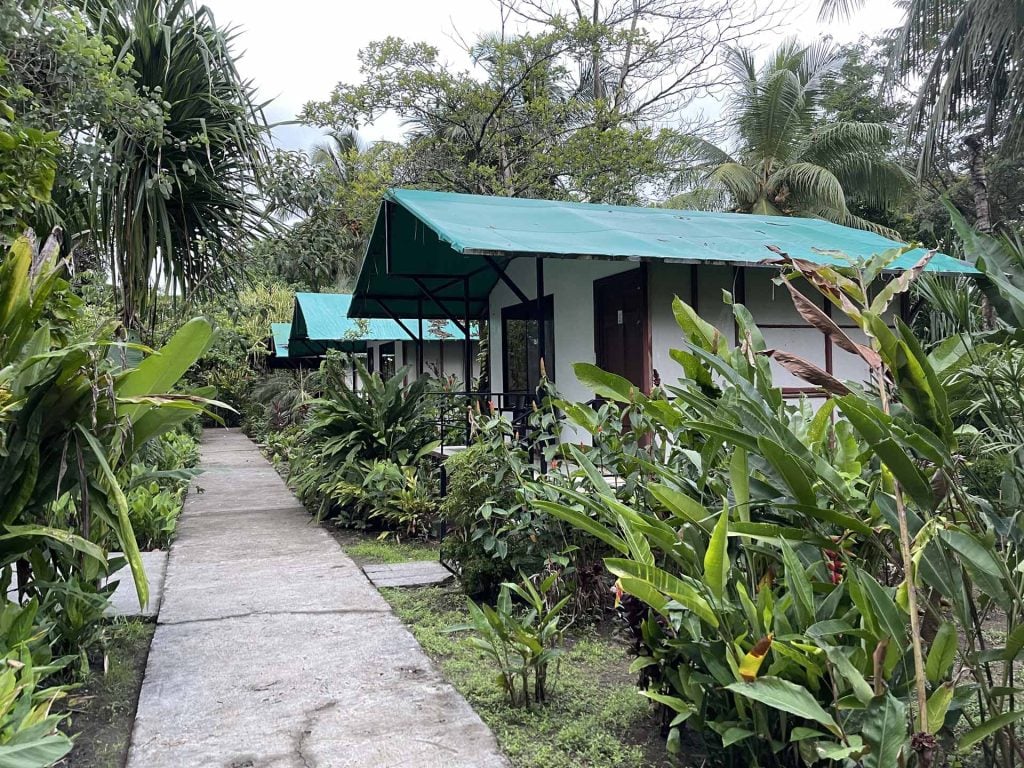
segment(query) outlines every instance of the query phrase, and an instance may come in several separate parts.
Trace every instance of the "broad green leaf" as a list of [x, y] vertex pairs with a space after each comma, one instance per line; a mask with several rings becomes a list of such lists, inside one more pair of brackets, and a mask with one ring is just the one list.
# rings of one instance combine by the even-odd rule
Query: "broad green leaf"
[[613, 400], [626, 404], [631, 403], [638, 399], [639, 392], [637, 387], [626, 379], [618, 375], [605, 371], [593, 364], [576, 361], [573, 365], [574, 372], [579, 382], [592, 391], [596, 396]]
[[719, 623], [717, 615], [710, 604], [695, 588], [678, 578], [654, 566], [625, 559], [607, 558], [604, 563], [611, 573], [619, 578], [630, 577], [646, 582], [664, 595], [676, 601], [713, 627], [717, 627]]
[[835, 735], [840, 735], [840, 728], [831, 715], [823, 709], [811, 693], [803, 687], [777, 677], [765, 676], [753, 682], [739, 682], [724, 686], [729, 690], [740, 695], [792, 715], [817, 722], [824, 726]]
[[678, 490], [659, 483], [650, 485], [648, 489], [673, 515], [682, 520], [693, 523], [706, 532], [711, 532], [711, 527], [708, 522], [711, 513], [700, 503]]
[[805, 627], [814, 621], [815, 614], [813, 588], [807, 576], [805, 567], [796, 554], [789, 542], [784, 538], [779, 540], [785, 571], [786, 583], [796, 602], [797, 610]]
[[742, 521], [749, 521], [750, 489], [750, 470], [746, 451], [740, 447], [736, 447], [733, 452], [729, 465], [730, 481], [738, 517]]
[[927, 701], [927, 732], [936, 735], [943, 726], [948, 710], [953, 698], [955, 687], [952, 682], [945, 682], [932, 692]]
[[71, 751], [72, 743], [68, 737], [60, 732], [26, 743], [7, 744], [0, 746], [0, 765], [4, 768], [47, 768], [58, 762]]
[[900, 764], [900, 756], [909, 744], [909, 731], [905, 705], [891, 694], [887, 693], [875, 698], [866, 709], [861, 733], [869, 749], [863, 760], [863, 768], [892, 768]]
[[874, 697], [874, 691], [861, 672], [852, 663], [845, 648], [828, 645], [821, 645], [829, 660], [843, 679], [847, 681], [858, 701], [867, 705]]
[[929, 650], [926, 665], [926, 675], [929, 682], [937, 684], [946, 679], [950, 673], [954, 662], [958, 643], [957, 633], [954, 624], [945, 621], [940, 626]]
[[612, 547], [622, 554], [629, 554], [629, 548], [624, 539], [606, 526], [595, 520], [585, 513], [563, 504], [542, 500], [536, 500], [532, 503], [537, 507], [587, 533]]
[[870, 606], [874, 618], [880, 630], [893, 640], [897, 646], [902, 646], [906, 637], [907, 618], [898, 607], [889, 588], [882, 587], [875, 578], [864, 570], [856, 569], [856, 578], [859, 584], [863, 586], [865, 595]]
[[758, 437], [757, 442], [760, 450], [765, 459], [778, 471], [797, 503], [815, 507], [817, 499], [812, 487], [812, 478], [805, 467], [794, 456], [792, 452], [788, 451], [777, 443], [765, 437]]
[[[209, 348], [213, 340], [213, 328], [205, 318], [194, 318], [182, 326], [156, 354], [148, 357], [135, 369], [127, 372], [117, 380], [115, 387], [117, 396], [124, 398], [157, 394], [170, 391], [187, 371]], [[120, 414], [133, 421], [147, 409], [145, 405], [124, 405], [118, 408]]]
[[1024, 709], [1020, 709], [1003, 713], [987, 720], [961, 736], [956, 749], [962, 753], [968, 751], [976, 744], [991, 736], [1001, 729], [1014, 724], [1024, 716]]
[[836, 398], [840, 408], [859, 434], [864, 438], [907, 493], [921, 509], [930, 510], [936, 505], [930, 483], [921, 471], [912, 457], [907, 453], [894, 436], [890, 418], [881, 411], [853, 396]]
[[696, 311], [676, 296], [673, 301], [672, 308], [677, 323], [690, 342], [711, 353], [718, 354], [724, 351], [727, 345], [719, 330], [700, 317]]
[[728, 545], [728, 523], [729, 511], [727, 505], [723, 507], [712, 533], [704, 558], [704, 581], [713, 596], [721, 602], [724, 598], [730, 565], [727, 549]]
[[134, 578], [140, 606], [145, 607], [148, 603], [149, 595], [148, 580], [142, 562], [129, 514], [127, 501], [117, 479], [107, 461], [104, 450], [95, 437], [83, 426], [79, 425], [78, 430], [89, 445], [93, 453], [93, 457], [100, 469], [107, 491], [113, 498], [117, 521], [116, 531], [118, 539]]

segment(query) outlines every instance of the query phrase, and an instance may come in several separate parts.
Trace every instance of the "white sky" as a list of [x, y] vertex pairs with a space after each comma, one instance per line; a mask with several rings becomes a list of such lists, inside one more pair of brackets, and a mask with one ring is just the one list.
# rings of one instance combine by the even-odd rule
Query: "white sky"
[[[391, 35], [411, 41], [424, 41], [439, 47], [444, 58], [462, 69], [467, 59], [455, 39], [457, 34], [470, 41], [480, 33], [497, 31], [500, 21], [496, 4], [491, 0], [380, 0], [373, 2], [350, 0], [294, 0], [284, 3], [261, 0], [205, 0], [221, 25], [234, 24], [242, 29], [237, 48], [245, 52], [239, 66], [244, 76], [254, 79], [263, 100], [273, 100], [267, 111], [271, 122], [291, 120], [307, 101], [325, 99], [339, 81], [355, 82], [359, 79], [357, 51], [367, 43]], [[862, 35], [873, 36], [898, 24], [902, 17], [891, 0], [868, 0], [853, 20], [824, 25], [816, 23], [818, 0], [791, 0], [793, 10], [787, 16], [787, 21], [759, 41], [767, 49], [794, 35], [807, 42], [828, 33], [839, 43], [852, 42]], [[302, 150], [319, 139], [318, 131], [301, 126], [281, 126], [274, 131], [279, 145]], [[365, 127], [359, 132], [366, 140], [401, 138], [401, 128], [398, 120], [381, 120], [377, 126]]]

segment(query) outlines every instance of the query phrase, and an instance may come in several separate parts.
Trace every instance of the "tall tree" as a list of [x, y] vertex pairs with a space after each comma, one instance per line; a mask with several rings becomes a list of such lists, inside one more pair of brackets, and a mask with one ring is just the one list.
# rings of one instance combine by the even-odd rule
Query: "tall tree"
[[[1018, 0], [909, 0], [904, 6], [906, 10], [902, 28], [897, 32], [894, 60], [899, 77], [914, 81], [918, 94], [912, 113], [911, 131], [922, 136], [919, 174], [925, 174], [945, 143], [954, 140], [962, 141], [967, 151], [967, 167], [972, 189], [977, 227], [987, 232], [993, 225], [986, 159], [997, 145], [1006, 154], [1018, 154], [1024, 137], [1024, 17]], [[848, 15], [863, 5], [863, 0], [822, 0], [821, 17], [827, 19]]]
[[763, 214], [813, 216], [850, 226], [894, 234], [889, 229], [858, 216], [849, 206], [853, 198], [883, 210], [895, 202], [907, 187], [908, 173], [885, 155], [891, 132], [886, 126], [876, 123], [835, 120], [823, 123], [821, 103], [823, 85], [842, 63], [840, 52], [828, 42], [805, 47], [791, 41], [783, 44], [759, 70], [750, 50], [734, 48], [728, 62], [738, 84], [727, 106], [735, 151], [729, 151], [698, 137], [691, 137], [690, 148], [693, 161], [681, 180], [687, 192], [675, 204], [689, 204], [696, 198], [705, 205], [723, 205], [737, 211]]
[[257, 197], [266, 151], [264, 143], [265, 119], [250, 82], [239, 76], [234, 49], [235, 29], [219, 26], [208, 8], [186, 0], [80, 0], [97, 33], [112, 44], [121, 60], [130, 61], [136, 91], [154, 97], [159, 112], [160, 129], [143, 136], [118, 125], [107, 134], [108, 163], [97, 163], [93, 186], [96, 197], [94, 228], [111, 265], [126, 325], [136, 326], [155, 315], [157, 293], [162, 289], [190, 300], [227, 285], [240, 270], [245, 249], [262, 227], [263, 215]]

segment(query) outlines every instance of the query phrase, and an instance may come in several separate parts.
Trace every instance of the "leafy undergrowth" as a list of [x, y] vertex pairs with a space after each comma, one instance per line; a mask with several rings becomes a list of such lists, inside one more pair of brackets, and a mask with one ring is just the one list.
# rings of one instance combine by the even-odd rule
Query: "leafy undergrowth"
[[130, 620], [112, 625], [108, 654], [108, 672], [99, 671], [90, 676], [83, 687], [69, 695], [68, 704], [72, 714], [67, 730], [76, 737], [74, 749], [64, 761], [58, 764], [64, 768], [122, 768], [126, 762], [138, 699], [151, 641], [155, 628], [155, 624], [134, 620]]
[[439, 543], [419, 540], [409, 540], [397, 541], [391, 538], [379, 539], [374, 534], [362, 534], [350, 531], [336, 530], [335, 535], [347, 554], [362, 564], [393, 564], [407, 562], [439, 559]]
[[426, 587], [414, 589], [384, 589], [380, 590], [444, 674], [489, 725], [514, 768], [658, 768], [690, 764], [671, 760], [665, 751], [656, 715], [635, 689], [634, 676], [627, 673], [630, 660], [622, 643], [592, 629], [569, 636], [569, 648], [549, 683], [551, 697], [547, 705], [526, 709], [509, 707], [496, 681], [497, 669], [461, 635], [445, 632], [448, 628], [467, 621], [466, 598], [451, 587]]

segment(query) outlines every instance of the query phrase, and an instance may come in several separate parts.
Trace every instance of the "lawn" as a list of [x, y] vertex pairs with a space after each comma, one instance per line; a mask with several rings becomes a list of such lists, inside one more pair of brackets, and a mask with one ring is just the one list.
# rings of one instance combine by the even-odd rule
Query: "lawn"
[[515, 768], [657, 768], [692, 764], [673, 761], [665, 752], [656, 713], [636, 691], [635, 676], [628, 673], [630, 660], [625, 644], [607, 627], [570, 632], [567, 641], [568, 649], [551, 681], [551, 697], [547, 705], [528, 708], [510, 708], [496, 681], [497, 669], [461, 635], [446, 630], [467, 620], [466, 599], [455, 587], [427, 587], [412, 589], [382, 589], [382, 593], [446, 677], [470, 703], [496, 735], [500, 745]]
[[439, 543], [435, 541], [425, 541], [417, 539], [397, 540], [393, 537], [379, 538], [377, 534], [369, 534], [334, 528], [332, 532], [347, 554], [357, 561], [360, 565], [375, 564], [388, 564], [439, 559]]

